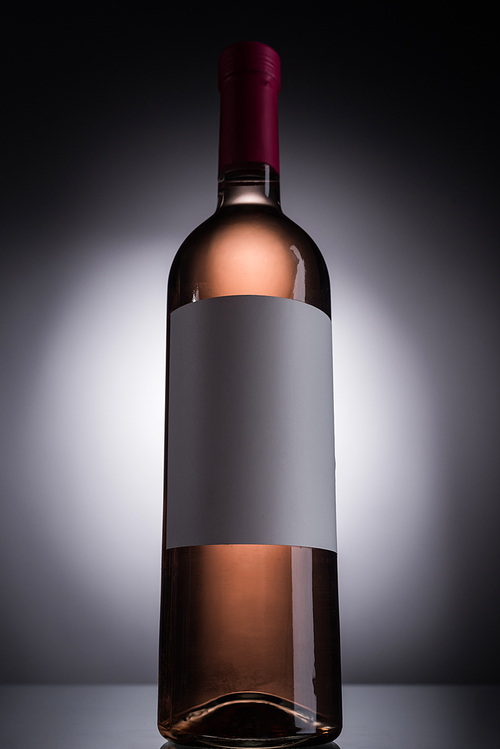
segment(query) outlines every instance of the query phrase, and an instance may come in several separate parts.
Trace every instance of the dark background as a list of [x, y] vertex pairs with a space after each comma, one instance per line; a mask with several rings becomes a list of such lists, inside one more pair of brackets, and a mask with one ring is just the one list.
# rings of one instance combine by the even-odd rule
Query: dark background
[[497, 682], [499, 673], [500, 363], [498, 336], [500, 317], [498, 238], [498, 41], [493, 6], [441, 2], [219, 3], [190, 3], [9, 3], [2, 13], [2, 65], [1, 380], [1, 449], [2, 679], [7, 682], [151, 682], [155, 681], [160, 551], [165, 286], [169, 263], [184, 236], [215, 209], [218, 124], [217, 57], [228, 44], [253, 39], [271, 44], [282, 57], [280, 123], [283, 209], [318, 242], [329, 264], [334, 295], [339, 547], [344, 677], [349, 682]]

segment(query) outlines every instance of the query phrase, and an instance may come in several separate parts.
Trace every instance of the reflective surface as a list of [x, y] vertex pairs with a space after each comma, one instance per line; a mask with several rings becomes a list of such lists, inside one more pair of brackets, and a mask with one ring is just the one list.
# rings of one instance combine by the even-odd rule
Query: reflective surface
[[[497, 749], [500, 744], [500, 686], [426, 686], [348, 685], [343, 688], [345, 727], [335, 744], [327, 744], [328, 749], [453, 749]], [[0, 687], [0, 749], [159, 749], [168, 746], [156, 730], [156, 685], [54, 686], [35, 686], [16, 685]]]

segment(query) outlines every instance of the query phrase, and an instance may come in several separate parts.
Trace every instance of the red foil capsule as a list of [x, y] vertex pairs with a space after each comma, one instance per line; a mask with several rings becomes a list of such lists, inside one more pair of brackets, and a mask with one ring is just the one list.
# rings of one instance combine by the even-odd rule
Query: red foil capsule
[[218, 70], [218, 85], [221, 96], [219, 163], [219, 174], [241, 166], [248, 162], [256, 162], [268, 164], [279, 173], [278, 108], [278, 95], [281, 81], [279, 56], [271, 47], [259, 42], [242, 42], [229, 47], [220, 55]]

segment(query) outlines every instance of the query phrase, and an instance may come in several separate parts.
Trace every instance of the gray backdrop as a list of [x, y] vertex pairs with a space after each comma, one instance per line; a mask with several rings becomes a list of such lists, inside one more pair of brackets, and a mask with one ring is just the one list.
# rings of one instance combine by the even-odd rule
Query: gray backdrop
[[339, 557], [344, 679], [353, 682], [494, 682], [499, 675], [499, 409], [498, 168], [494, 22], [481, 10], [407, 4], [339, 2], [312, 12], [293, 2], [247, 6], [219, 3], [196, 12], [146, 7], [92, 10], [51, 3], [6, 13], [7, 40], [3, 187], [1, 333], [1, 616], [2, 680], [9, 682], [154, 682], [156, 671], [162, 472], [165, 283], [170, 262], [183, 237], [215, 208], [218, 128], [217, 57], [230, 42], [254, 38], [272, 44], [282, 56], [283, 85], [280, 100], [282, 199], [285, 212], [311, 234], [327, 258], [333, 288]]

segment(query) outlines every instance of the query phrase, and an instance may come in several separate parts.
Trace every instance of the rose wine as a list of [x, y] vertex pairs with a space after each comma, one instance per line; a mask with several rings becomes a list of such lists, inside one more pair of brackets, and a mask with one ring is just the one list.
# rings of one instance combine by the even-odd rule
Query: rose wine
[[220, 747], [279, 747], [327, 743], [338, 736], [341, 729], [341, 690], [334, 485], [333, 390], [329, 278], [325, 262], [311, 238], [282, 213], [280, 205], [277, 116], [277, 97], [280, 85], [280, 61], [273, 49], [254, 41], [230, 46], [219, 58], [221, 105], [219, 196], [216, 212], [186, 239], [173, 261], [168, 283], [166, 466], [160, 633], [159, 732], [173, 744]]

